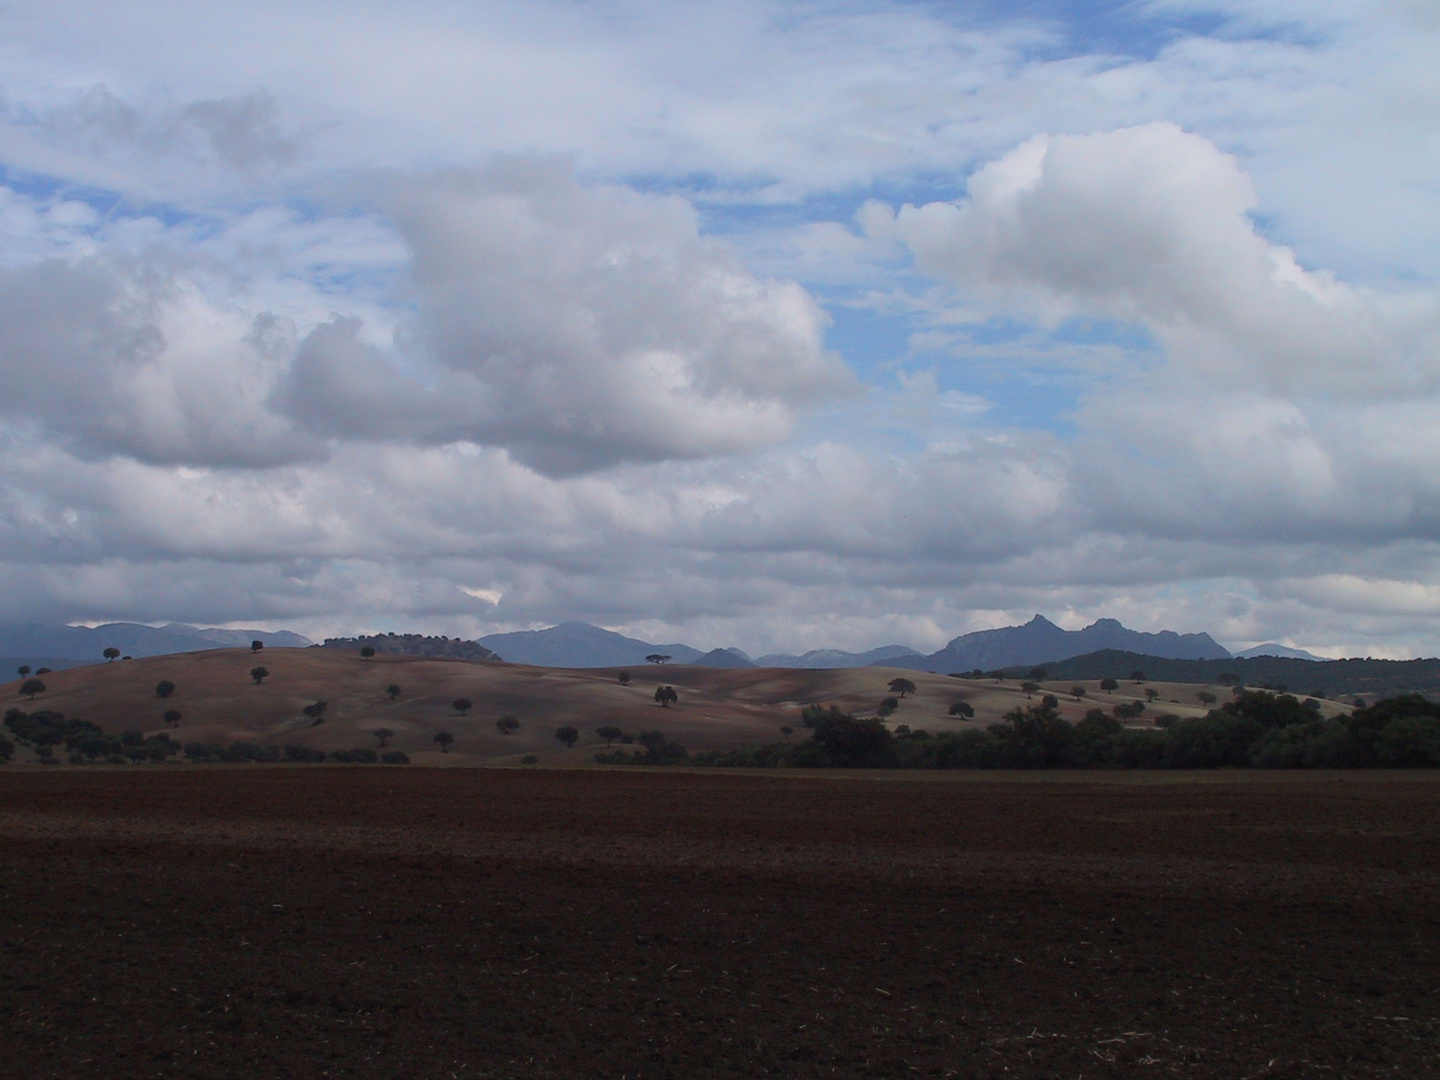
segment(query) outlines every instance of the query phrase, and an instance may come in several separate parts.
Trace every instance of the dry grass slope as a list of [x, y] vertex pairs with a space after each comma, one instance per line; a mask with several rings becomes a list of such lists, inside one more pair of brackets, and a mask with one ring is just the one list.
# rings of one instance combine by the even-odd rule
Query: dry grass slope
[[[0, 688], [0, 701], [28, 710], [47, 708], [100, 724], [107, 731], [168, 731], [180, 741], [221, 742], [246, 739], [266, 744], [302, 743], [325, 751], [376, 745], [372, 732], [385, 727], [396, 733], [390, 744], [426, 764], [516, 763], [530, 753], [548, 765], [585, 765], [603, 744], [593, 731], [610, 723], [631, 732], [658, 728], [693, 751], [776, 741], [788, 724], [800, 739], [799, 708], [810, 703], [832, 704], [856, 713], [873, 714], [893, 677], [909, 678], [918, 689], [903, 700], [889, 722], [938, 732], [991, 723], [1018, 705], [1037, 704], [1014, 682], [974, 681], [899, 669], [720, 669], [673, 665], [632, 668], [629, 686], [618, 683], [618, 669], [556, 669], [378, 655], [372, 659], [332, 650], [275, 648], [253, 654], [247, 649], [226, 649], [133, 660], [46, 673], [47, 691], [32, 703], [19, 693], [19, 680]], [[1079, 720], [1087, 709], [1143, 699], [1146, 687], [1160, 695], [1144, 714], [1204, 715], [1196, 695], [1207, 688], [1185, 684], [1123, 682], [1117, 692], [1101, 693], [1096, 682], [1085, 682], [1085, 700], [1073, 700], [1068, 682], [1043, 684], [1043, 693], [1055, 693], [1068, 720]], [[582, 738], [573, 750], [563, 749], [552, 733], [566, 723], [578, 727]], [[323, 725], [312, 726], [302, 709], [318, 699], [330, 703]], [[657, 685], [674, 685], [679, 704], [663, 709], [652, 700]], [[963, 697], [977, 710], [973, 722], [949, 717], [948, 708]], [[516, 733], [502, 736], [494, 722], [507, 714], [520, 719]], [[443, 729], [457, 738], [449, 753], [438, 751], [433, 736]], [[154, 691], [161, 679], [173, 682], [177, 690], [164, 701]], [[178, 729], [167, 728], [162, 717], [169, 708], [183, 713]], [[456, 715], [451, 703], [463, 696], [474, 704], [467, 716]], [[248, 673], [259, 664], [271, 673], [257, 686]], [[397, 700], [386, 694], [391, 683], [402, 687]], [[1210, 687], [1224, 701], [1226, 689]]]

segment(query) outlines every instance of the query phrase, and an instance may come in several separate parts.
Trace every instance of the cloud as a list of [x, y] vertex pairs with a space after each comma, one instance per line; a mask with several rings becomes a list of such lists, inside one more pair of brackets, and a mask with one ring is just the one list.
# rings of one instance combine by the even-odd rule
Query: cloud
[[853, 384], [841, 361], [822, 347], [826, 315], [805, 290], [793, 282], [759, 279], [745, 270], [724, 244], [701, 236], [693, 209], [682, 198], [643, 195], [620, 187], [581, 186], [568, 165], [549, 159], [509, 159], [483, 172], [455, 174], [407, 186], [394, 210], [409, 249], [419, 314], [394, 355], [363, 343], [357, 322], [343, 319], [317, 329], [302, 342], [282, 405], [306, 427], [339, 438], [406, 440], [423, 444], [460, 440], [504, 447], [525, 463], [551, 474], [575, 473], [625, 462], [683, 459], [742, 452], [776, 443], [790, 433], [797, 409], [846, 393]]
[[212, 304], [197, 289], [150, 265], [102, 256], [89, 256], [70, 261], [52, 260], [0, 271], [0, 415], [38, 426], [85, 456], [123, 455], [152, 464], [264, 467], [323, 455], [324, 447], [267, 408], [268, 389], [280, 370], [275, 357], [259, 345], [274, 321], [249, 322], [233, 309]]
[[1440, 374], [1440, 311], [1432, 294], [1381, 298], [1299, 265], [1292, 251], [1261, 237], [1249, 215], [1257, 201], [1249, 179], [1236, 161], [1208, 141], [1168, 123], [1153, 123], [1097, 135], [1037, 136], [971, 175], [965, 200], [904, 207], [877, 231], [891, 229], [909, 245], [919, 270], [952, 284], [990, 310], [1022, 308], [1050, 322], [1081, 314], [1136, 321], [1151, 329], [1174, 361], [1209, 381], [1256, 385], [1280, 392], [1335, 392], [1387, 398], [1435, 388]]

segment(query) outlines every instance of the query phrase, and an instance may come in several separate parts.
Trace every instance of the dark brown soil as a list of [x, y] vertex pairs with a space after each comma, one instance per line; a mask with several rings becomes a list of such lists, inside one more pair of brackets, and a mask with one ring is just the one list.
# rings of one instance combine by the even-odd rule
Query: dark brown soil
[[157, 767], [151, 769], [0, 771], [0, 1074], [9, 1077], [578, 1077], [1133, 1077], [1435, 1076], [1440, 1047], [1440, 778], [1396, 775], [790, 777], [655, 772]]

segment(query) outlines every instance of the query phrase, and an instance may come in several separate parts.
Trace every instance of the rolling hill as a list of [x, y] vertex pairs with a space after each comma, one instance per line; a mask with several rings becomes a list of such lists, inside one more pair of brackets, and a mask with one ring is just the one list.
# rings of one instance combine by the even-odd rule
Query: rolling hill
[[[677, 665], [634, 667], [629, 685], [620, 685], [617, 669], [567, 669], [383, 655], [367, 660], [339, 649], [267, 649], [257, 657], [247, 649], [210, 650], [57, 671], [44, 676], [47, 689], [32, 702], [19, 693], [18, 680], [0, 687], [0, 701], [28, 712], [44, 708], [96, 723], [112, 734], [132, 728], [149, 734], [165, 731], [182, 743], [251, 740], [264, 744], [299, 743], [326, 751], [376, 745], [372, 732], [383, 727], [396, 733], [390, 744], [426, 764], [512, 763], [531, 753], [547, 764], [585, 765], [604, 744], [593, 732], [609, 723], [631, 732], [656, 729], [695, 752], [778, 740], [785, 724], [804, 737], [797, 715], [805, 703], [833, 704], [859, 714], [873, 714], [891, 679], [903, 675], [917, 686], [889, 719], [935, 733], [995, 722], [1007, 711], [1032, 700], [1015, 682], [975, 681], [887, 668], [832, 669], [724, 668]], [[1045, 684], [1061, 698], [1062, 715], [1077, 721], [1088, 708], [1133, 701], [1143, 690], [1127, 684], [1111, 695], [1088, 682], [1083, 702], [1067, 696], [1072, 679]], [[1163, 700], [1146, 715], [1166, 710], [1184, 716], [1204, 714], [1194, 687], [1151, 682]], [[554, 740], [554, 729], [567, 723], [580, 729], [582, 739], [568, 751]], [[660, 708], [652, 696], [661, 684], [675, 686], [680, 699], [674, 707]], [[301, 709], [320, 699], [329, 703], [324, 723], [314, 727]], [[964, 698], [977, 710], [973, 722], [948, 716], [949, 705]], [[500, 735], [494, 723], [505, 714], [517, 717], [521, 726], [514, 735]], [[457, 741], [449, 754], [438, 752], [433, 736], [442, 730], [453, 733]], [[162, 715], [171, 708], [183, 714], [178, 728], [166, 728]], [[161, 679], [175, 683], [174, 693], [162, 701], [154, 690]], [[451, 704], [461, 696], [474, 702], [468, 715], [457, 715]], [[259, 686], [248, 674], [260, 662], [270, 673]], [[392, 683], [401, 689], [393, 701], [386, 690]]]

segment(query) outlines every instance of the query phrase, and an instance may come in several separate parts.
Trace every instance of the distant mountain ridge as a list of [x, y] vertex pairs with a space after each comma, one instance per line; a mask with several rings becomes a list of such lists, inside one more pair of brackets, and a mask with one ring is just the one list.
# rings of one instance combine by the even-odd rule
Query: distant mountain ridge
[[104, 662], [103, 651], [112, 647], [129, 656], [152, 656], [230, 647], [248, 647], [255, 639], [275, 647], [305, 647], [312, 644], [309, 639], [289, 631], [268, 631], [252, 629], [231, 630], [172, 623], [158, 628], [136, 623], [111, 623], [92, 628], [80, 626], [60, 626], [29, 623], [14, 625], [0, 625], [0, 656], [22, 660], [34, 666], [59, 666], [52, 661], [66, 661], [65, 666]]
[[767, 654], [753, 661], [757, 667], [771, 667], [833, 669], [882, 665], [899, 658], [923, 656], [919, 651], [902, 645], [892, 644], [859, 653], [854, 653], [833, 649], [815, 649], [799, 655], [785, 654]]
[[1305, 660], [1315, 662], [1323, 662], [1326, 658], [1321, 657], [1304, 650], [1272, 643], [1268, 643], [1233, 653], [1234, 658], [1253, 658], [1265, 656]]
[[1206, 634], [1177, 634], [1171, 631], [1149, 633], [1130, 630], [1114, 619], [1102, 619], [1080, 630], [1067, 632], [1039, 614], [1022, 626], [972, 632], [953, 639], [944, 648], [928, 656], [905, 656], [874, 662], [867, 666], [887, 666], [946, 672], [998, 669], [1018, 665], [1048, 663], [1103, 650], [1114, 650], [1172, 659], [1216, 660], [1229, 659], [1231, 654]]

